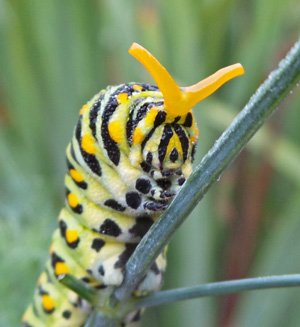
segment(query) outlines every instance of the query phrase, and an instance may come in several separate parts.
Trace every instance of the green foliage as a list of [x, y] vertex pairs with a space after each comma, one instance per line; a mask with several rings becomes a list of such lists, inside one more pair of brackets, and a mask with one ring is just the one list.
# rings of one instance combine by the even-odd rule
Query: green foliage
[[[210, 148], [216, 138], [240, 109], [298, 36], [299, 3], [295, 0], [263, 0], [171, 1], [79, 1], [0, 0], [0, 272], [0, 326], [18, 326], [22, 312], [31, 298], [34, 283], [45, 261], [52, 232], [56, 225], [56, 217], [62, 204], [65, 147], [70, 139], [79, 108], [99, 90], [109, 84], [133, 81], [151, 82], [149, 75], [126, 53], [132, 41], [138, 42], [154, 53], [182, 85], [192, 84], [221, 67], [239, 61], [245, 66], [246, 75], [224, 87], [218, 94], [219, 100], [204, 101], [195, 109], [200, 132], [197, 160]], [[170, 288], [206, 283], [221, 279], [299, 272], [300, 266], [298, 246], [300, 173], [298, 162], [300, 143], [299, 125], [299, 90], [295, 90], [266, 129], [255, 138], [238, 163], [225, 174], [220, 182], [193, 213], [171, 244], [165, 287]], [[215, 326], [222, 321], [234, 322], [239, 326], [296, 326], [300, 324], [297, 292], [290, 290], [266, 291], [243, 295], [230, 302], [228, 298], [197, 300], [165, 306], [147, 313], [142, 322], [142, 326]]]

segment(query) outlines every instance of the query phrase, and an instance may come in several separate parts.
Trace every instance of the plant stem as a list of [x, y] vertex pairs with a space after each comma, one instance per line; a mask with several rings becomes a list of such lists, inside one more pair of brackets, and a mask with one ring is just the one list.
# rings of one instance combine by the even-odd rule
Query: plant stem
[[111, 305], [115, 305], [120, 301], [124, 301], [128, 299], [139, 282], [156, 258], [162, 251], [164, 247], [168, 244], [173, 235], [197, 204], [203, 197], [216, 180], [218, 180], [225, 169], [235, 158], [254, 134], [272, 114], [278, 105], [296, 84], [300, 78], [300, 39], [294, 46], [283, 60], [279, 63], [279, 67], [269, 75], [268, 79], [263, 83], [252, 97], [248, 103], [228, 128], [217, 141], [184, 185], [174, 200], [163, 215], [159, 218], [139, 244], [135, 251], [128, 261], [125, 268], [125, 278], [123, 283], [120, 288], [116, 289]]
[[72, 290], [76, 293], [82, 298], [86, 300], [90, 303], [94, 304], [97, 297], [97, 292], [95, 288], [87, 284], [71, 275], [67, 274], [62, 274], [64, 275], [59, 276], [59, 281], [65, 286]]
[[300, 274], [296, 274], [292, 275], [272, 276], [245, 279], [212, 283], [206, 284], [204, 285], [158, 292], [141, 298], [137, 298], [133, 303], [134, 309], [138, 309], [170, 303], [177, 301], [185, 300], [213, 295], [217, 295], [235, 293], [250, 290], [255, 290], [272, 288], [276, 288], [300, 286]]

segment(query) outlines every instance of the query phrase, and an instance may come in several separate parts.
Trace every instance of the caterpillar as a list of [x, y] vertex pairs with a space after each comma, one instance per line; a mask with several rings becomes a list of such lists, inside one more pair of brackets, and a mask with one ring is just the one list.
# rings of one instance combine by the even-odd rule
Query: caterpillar
[[[93, 308], [75, 293], [61, 284], [57, 278], [62, 274], [70, 274], [103, 292], [110, 286], [117, 286], [122, 283], [124, 266], [142, 238], [172, 200], [191, 173], [198, 134], [198, 129], [191, 109], [198, 102], [205, 98], [227, 81], [243, 73], [243, 68], [239, 63], [222, 69], [199, 83], [188, 87], [179, 87], [167, 71], [152, 54], [134, 42], [129, 50], [130, 54], [140, 61], [153, 77], [158, 86], [139, 83], [129, 83], [108, 87], [97, 94], [81, 108], [73, 137], [66, 151], [68, 171], [65, 178], [66, 202], [58, 217], [59, 227], [55, 230], [50, 248], [50, 258], [39, 278], [32, 303], [23, 316], [23, 327], [82, 327]], [[159, 290], [166, 265], [165, 250], [157, 259], [137, 286], [136, 293], [142, 294]], [[140, 318], [140, 312], [134, 312], [124, 319], [123, 326]]]

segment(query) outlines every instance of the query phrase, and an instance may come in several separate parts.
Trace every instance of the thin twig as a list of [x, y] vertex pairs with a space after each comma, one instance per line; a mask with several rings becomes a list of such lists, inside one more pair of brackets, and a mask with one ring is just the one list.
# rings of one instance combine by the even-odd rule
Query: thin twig
[[88, 301], [89, 303], [94, 304], [97, 296], [97, 290], [93, 287], [69, 274], [63, 274], [59, 276], [59, 281], [65, 286], [72, 290], [76, 293], [82, 298]]
[[254, 290], [274, 288], [291, 287], [300, 286], [300, 274], [292, 274], [294, 275], [271, 276], [245, 279], [212, 283], [198, 286], [177, 289], [159, 292], [134, 300], [134, 309], [150, 307], [179, 301], [208, 296], [225, 294], [236, 293], [249, 290]]

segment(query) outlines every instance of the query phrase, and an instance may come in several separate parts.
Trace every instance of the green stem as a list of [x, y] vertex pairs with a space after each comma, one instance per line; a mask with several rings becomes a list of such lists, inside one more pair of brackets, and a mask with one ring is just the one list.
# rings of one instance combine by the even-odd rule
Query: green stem
[[95, 288], [87, 284], [71, 275], [67, 274], [64, 274], [59, 276], [59, 281], [65, 286], [72, 290], [76, 293], [82, 298], [86, 300], [90, 303], [95, 304], [97, 300], [97, 292]]
[[134, 309], [138, 309], [143, 308], [161, 305], [178, 301], [208, 296], [235, 293], [250, 290], [255, 290], [273, 288], [291, 287], [300, 286], [300, 274], [296, 274], [292, 275], [271, 276], [238, 280], [219, 282], [206, 284], [204, 285], [159, 292], [134, 300], [133, 305]]
[[217, 141], [187, 181], [174, 200], [164, 214], [159, 218], [139, 244], [135, 251], [128, 261], [125, 268], [125, 278], [123, 284], [115, 292], [112, 301], [112, 305], [116, 305], [120, 301], [125, 301], [130, 298], [131, 294], [156, 258], [162, 251], [164, 247], [168, 244], [173, 235], [201, 199], [216, 180], [218, 180], [225, 169], [235, 158], [254, 134], [264, 123], [270, 116], [289, 91], [296, 85], [300, 78], [300, 41], [298, 41], [283, 60], [280, 63], [278, 68], [270, 74], [268, 78], [259, 88], [244, 108], [229, 127]]

